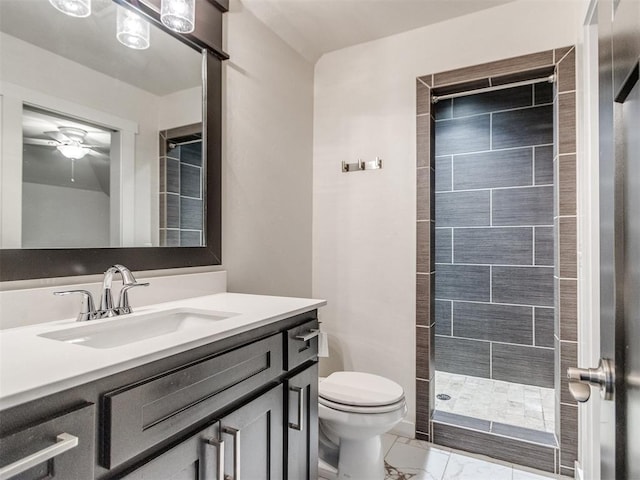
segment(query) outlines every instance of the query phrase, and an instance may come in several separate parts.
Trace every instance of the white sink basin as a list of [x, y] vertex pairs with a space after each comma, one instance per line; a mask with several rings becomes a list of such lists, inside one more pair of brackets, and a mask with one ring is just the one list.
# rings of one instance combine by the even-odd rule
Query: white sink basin
[[39, 336], [54, 340], [81, 345], [93, 348], [104, 349], [116, 347], [168, 334], [175, 333], [209, 327], [214, 322], [227, 319], [240, 314], [229, 312], [219, 312], [186, 308], [182, 308], [141, 315], [125, 315], [107, 320], [86, 322], [76, 327], [40, 334]]

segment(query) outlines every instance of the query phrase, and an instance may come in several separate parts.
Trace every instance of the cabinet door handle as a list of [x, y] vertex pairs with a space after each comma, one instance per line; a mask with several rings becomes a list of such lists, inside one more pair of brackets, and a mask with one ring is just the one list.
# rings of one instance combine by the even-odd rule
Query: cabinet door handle
[[223, 427], [221, 432], [231, 435], [233, 438], [233, 480], [240, 480], [240, 459], [241, 461], [240, 452], [240, 431], [231, 427]]
[[295, 336], [295, 339], [306, 342], [314, 338], [319, 336], [320, 330], [318, 329], [310, 329], [308, 333], [304, 335], [299, 335]]
[[0, 480], [7, 480], [35, 466], [51, 459], [77, 446], [79, 442], [78, 437], [65, 433], [61, 433], [56, 438], [56, 443], [39, 451], [25, 457], [0, 469]]
[[304, 431], [304, 388], [300, 387], [292, 386], [289, 390], [293, 392], [298, 393], [298, 423], [289, 422], [289, 428], [300, 431]]
[[216, 480], [224, 480], [224, 456], [225, 450], [224, 441], [215, 439], [208, 439], [207, 444], [211, 446], [216, 447], [217, 455], [217, 473]]

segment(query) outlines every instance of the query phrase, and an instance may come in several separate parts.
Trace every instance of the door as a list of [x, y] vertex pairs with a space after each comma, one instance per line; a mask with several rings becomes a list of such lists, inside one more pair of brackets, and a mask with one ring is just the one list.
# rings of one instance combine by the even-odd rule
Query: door
[[[589, 396], [588, 387], [581, 389], [579, 381], [599, 385], [605, 393], [605, 401], [601, 402], [600, 435], [601, 480], [640, 479], [640, 444], [633, 437], [640, 429], [640, 86], [638, 82], [638, 61], [640, 54], [640, 3], [636, 0], [600, 0], [598, 4], [599, 70], [600, 216], [600, 283], [601, 293], [600, 330], [601, 368], [597, 370], [569, 371], [569, 377], [578, 381], [571, 384], [575, 398], [585, 402]], [[611, 380], [613, 389], [606, 385]], [[611, 376], [607, 370], [609, 364], [611, 368]]]
[[283, 388], [281, 384], [272, 389], [224, 417], [220, 421], [221, 437], [225, 444], [224, 459], [224, 480], [258, 480], [279, 480], [283, 478]]
[[287, 479], [292, 480], [315, 480], [318, 475], [318, 364], [316, 363], [287, 380], [287, 390], [284, 394], [288, 397], [287, 404], [288, 419], [285, 424], [287, 428], [285, 455], [287, 466]]

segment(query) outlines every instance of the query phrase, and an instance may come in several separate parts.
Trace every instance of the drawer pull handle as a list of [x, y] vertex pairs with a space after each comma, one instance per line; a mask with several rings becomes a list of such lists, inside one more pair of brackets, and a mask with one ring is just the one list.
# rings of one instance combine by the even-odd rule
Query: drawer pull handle
[[295, 339], [306, 342], [310, 340], [319, 336], [320, 330], [318, 329], [310, 329], [308, 333], [304, 335], [301, 335], [295, 336]]
[[240, 459], [240, 430], [229, 427], [223, 427], [222, 429], [223, 433], [230, 434], [233, 438], [233, 450], [234, 448], [233, 457], [233, 480], [240, 480]]
[[300, 431], [304, 431], [304, 388], [294, 386], [290, 387], [290, 391], [298, 393], [298, 423], [289, 422], [289, 428]]
[[0, 480], [7, 480], [33, 467], [51, 459], [77, 446], [79, 442], [78, 437], [65, 433], [61, 433], [56, 438], [56, 443], [4, 467], [0, 469]]
[[224, 480], [224, 456], [225, 450], [224, 441], [215, 439], [208, 439], [207, 444], [211, 446], [216, 447], [217, 453], [216, 462], [217, 460], [217, 473], [216, 480]]

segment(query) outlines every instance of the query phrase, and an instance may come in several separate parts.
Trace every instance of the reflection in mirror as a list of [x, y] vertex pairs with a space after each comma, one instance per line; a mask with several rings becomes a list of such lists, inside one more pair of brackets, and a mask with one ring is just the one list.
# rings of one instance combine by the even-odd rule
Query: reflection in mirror
[[3, 173], [0, 186], [0, 247], [4, 249], [86, 248], [161, 246], [202, 246], [206, 237], [203, 220], [206, 161], [203, 154], [203, 55], [152, 25], [150, 31], [150, 48], [143, 50], [128, 48], [116, 39], [116, 12], [120, 7], [110, 0], [93, 0], [91, 16], [84, 18], [70, 17], [52, 7], [48, 0], [0, 0], [0, 97], [2, 145], [0, 149], [0, 167]]

